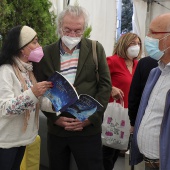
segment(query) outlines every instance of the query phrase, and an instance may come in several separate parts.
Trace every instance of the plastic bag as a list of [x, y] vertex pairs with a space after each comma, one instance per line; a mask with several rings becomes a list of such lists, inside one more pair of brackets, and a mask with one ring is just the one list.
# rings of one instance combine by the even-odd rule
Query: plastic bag
[[113, 103], [109, 103], [104, 114], [104, 119], [102, 125], [102, 134], [101, 136], [103, 145], [113, 148], [121, 150], [127, 150], [129, 141], [130, 131], [130, 122], [128, 114], [128, 109], [123, 107], [121, 104], [114, 102]]

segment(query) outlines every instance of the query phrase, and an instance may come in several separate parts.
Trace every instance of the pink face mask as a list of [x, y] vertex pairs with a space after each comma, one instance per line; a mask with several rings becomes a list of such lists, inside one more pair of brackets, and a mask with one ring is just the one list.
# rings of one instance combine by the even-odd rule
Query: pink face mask
[[28, 58], [29, 61], [38, 62], [41, 60], [44, 55], [42, 48], [43, 47], [39, 47], [33, 50], [32, 49], [29, 55]]

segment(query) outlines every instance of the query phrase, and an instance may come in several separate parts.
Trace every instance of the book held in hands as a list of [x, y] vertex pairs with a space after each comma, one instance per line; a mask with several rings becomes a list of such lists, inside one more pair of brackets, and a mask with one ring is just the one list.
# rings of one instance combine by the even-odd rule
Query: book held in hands
[[53, 82], [54, 87], [50, 89], [45, 92], [44, 96], [48, 98], [52, 103], [54, 107], [56, 112], [67, 112], [71, 114], [77, 118], [78, 120], [83, 121], [93, 114], [94, 113], [98, 111], [101, 111], [103, 107], [98, 101], [89, 95], [85, 94], [78, 95], [78, 94], [73, 86], [63, 75], [56, 71], [48, 80], [49, 81]]

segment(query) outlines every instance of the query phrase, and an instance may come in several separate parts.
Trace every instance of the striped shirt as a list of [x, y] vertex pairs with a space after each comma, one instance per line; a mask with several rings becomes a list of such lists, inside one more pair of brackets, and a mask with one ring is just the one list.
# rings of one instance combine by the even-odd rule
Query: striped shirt
[[61, 64], [60, 72], [65, 78], [69, 80], [71, 84], [74, 84], [76, 74], [77, 70], [78, 61], [79, 57], [79, 53], [80, 49], [76, 48], [73, 52], [72, 54], [67, 53], [63, 51], [62, 46], [60, 46], [60, 50]]

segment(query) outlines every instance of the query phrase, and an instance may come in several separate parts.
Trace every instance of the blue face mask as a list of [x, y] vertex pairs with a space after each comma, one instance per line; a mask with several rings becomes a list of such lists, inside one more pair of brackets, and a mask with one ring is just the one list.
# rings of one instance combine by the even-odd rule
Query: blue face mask
[[160, 59], [164, 54], [164, 52], [159, 50], [159, 39], [155, 39], [147, 36], [145, 38], [145, 47], [147, 52], [150, 57], [156, 60], [160, 60]]
[[167, 50], [169, 47], [168, 48], [163, 51], [160, 51], [159, 48], [159, 41], [170, 35], [170, 34], [166, 36], [159, 40], [159, 39], [152, 38], [147, 36], [145, 38], [145, 47], [147, 52], [150, 57], [156, 60], [160, 60], [160, 59], [164, 54], [165, 50]]

